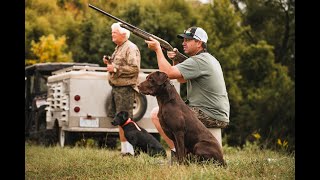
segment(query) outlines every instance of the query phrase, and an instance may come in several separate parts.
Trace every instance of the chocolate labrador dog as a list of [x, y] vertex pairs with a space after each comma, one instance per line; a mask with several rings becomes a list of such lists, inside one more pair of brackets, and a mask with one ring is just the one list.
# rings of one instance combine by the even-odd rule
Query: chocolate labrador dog
[[194, 114], [188, 106], [187, 106], [171, 83], [166, 73], [157, 71], [148, 75], [145, 80], [138, 85], [139, 92], [146, 95], [156, 96], [159, 107], [158, 117], [162, 128], [167, 136], [173, 141], [176, 149], [176, 156], [180, 164], [187, 161], [187, 157], [191, 156], [198, 161], [203, 161], [212, 160], [221, 165], [226, 165], [223, 156], [222, 148], [220, 146], [217, 140], [204, 125]]
[[134, 121], [129, 118], [129, 113], [125, 111], [120, 111], [122, 112], [117, 113], [112, 122], [110, 123], [115, 126], [119, 125], [123, 128], [125, 136], [128, 141], [134, 148], [135, 154], [140, 154], [140, 151], [146, 153], [150, 156], [154, 157], [155, 156], [161, 156], [166, 157], [166, 151], [158, 140], [144, 129], [137, 125]]

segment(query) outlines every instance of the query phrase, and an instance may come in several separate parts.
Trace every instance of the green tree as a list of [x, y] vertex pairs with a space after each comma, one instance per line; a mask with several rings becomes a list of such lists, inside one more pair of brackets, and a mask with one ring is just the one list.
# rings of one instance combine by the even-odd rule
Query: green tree
[[56, 39], [54, 35], [50, 34], [49, 36], [43, 36], [41, 37], [39, 42], [37, 43], [34, 41], [31, 42], [31, 52], [38, 58], [36, 59], [28, 60], [26, 61], [26, 65], [34, 64], [35, 63], [56, 62], [72, 62], [72, 53], [70, 52], [65, 52], [65, 51], [67, 47], [66, 42], [66, 38], [63, 36]]
[[[241, 83], [246, 104], [246, 106], [250, 108], [252, 112], [252, 116], [248, 117], [245, 119], [240, 119], [240, 122], [249, 121], [253, 122], [250, 124], [245, 125], [254, 131], [261, 133], [261, 140], [265, 147], [275, 148], [277, 143], [277, 138], [284, 139], [289, 142], [289, 149], [292, 150], [295, 148], [295, 106], [295, 98], [294, 83], [288, 75], [288, 71], [287, 67], [275, 62], [273, 51], [273, 47], [269, 45], [264, 41], [260, 41], [257, 45], [253, 44], [244, 49], [241, 59], [242, 59], [240, 66], [242, 76], [244, 77]], [[240, 133], [246, 136], [247, 139], [250, 136], [250, 132]]]
[[[274, 46], [275, 62], [280, 63], [288, 67], [288, 72], [290, 76], [294, 81], [295, 77], [295, 0], [288, 0], [284, 1], [274, 0], [232, 0], [233, 3], [237, 8], [243, 15], [244, 25], [249, 25], [251, 28], [251, 30], [247, 32], [250, 38], [250, 40], [256, 43], [261, 40], [265, 40], [270, 44]], [[243, 4], [244, 8], [240, 9], [239, 4]]]
[[[255, 101], [256, 105], [255, 111], [259, 118], [257, 122], [257, 127], [265, 138], [265, 145], [275, 144], [278, 138], [285, 139], [289, 144], [289, 150], [293, 150], [295, 147], [295, 89], [295, 6], [295, 0], [282, 1], [274, 0], [231, 0], [238, 11], [242, 13], [243, 24], [249, 27], [247, 31], [247, 41], [262, 47], [260, 41], [264, 41], [268, 44], [272, 46], [273, 57], [266, 58], [263, 52], [259, 52], [255, 57], [265, 57], [265, 60], [259, 58], [259, 62], [254, 60], [242, 66], [242, 71], [251, 74], [251, 80], [250, 84], [255, 83], [257, 87], [259, 79], [267, 79], [273, 76], [277, 78], [267, 81], [259, 81], [265, 85], [260, 87], [260, 100]], [[243, 61], [253, 56], [248, 57], [247, 55], [243, 56]], [[266, 59], [272, 60], [272, 63], [265, 63]], [[255, 93], [252, 91], [248, 93], [254, 97]], [[250, 67], [250, 70], [243, 71], [245, 67]], [[240, 8], [240, 4], [245, 8]], [[265, 67], [261, 67], [264, 63]], [[258, 66], [261, 70], [257, 69]]]
[[37, 0], [28, 0], [25, 4], [25, 59], [36, 59], [35, 55], [30, 50], [32, 45], [31, 44], [32, 41], [37, 41], [43, 36], [49, 36], [50, 33], [58, 37], [65, 36], [67, 48], [66, 51], [74, 52], [77, 47], [77, 42], [79, 42], [78, 36], [80, 33], [79, 28], [81, 25], [81, 20], [83, 17], [84, 11], [77, 10], [78, 6], [73, 6], [67, 3], [59, 6], [59, 3], [57, 3], [57, 0], [49, 0], [45, 1]]

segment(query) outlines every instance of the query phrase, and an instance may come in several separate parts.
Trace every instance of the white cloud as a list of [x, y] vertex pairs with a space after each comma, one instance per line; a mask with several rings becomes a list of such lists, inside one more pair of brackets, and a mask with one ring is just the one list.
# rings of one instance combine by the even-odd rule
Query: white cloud
[[200, 2], [205, 3], [209, 3], [209, 0], [199, 0]]

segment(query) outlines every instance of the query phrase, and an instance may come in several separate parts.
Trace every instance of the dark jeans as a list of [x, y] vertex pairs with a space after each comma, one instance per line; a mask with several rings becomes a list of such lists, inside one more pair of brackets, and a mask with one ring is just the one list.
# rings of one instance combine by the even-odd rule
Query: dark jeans
[[132, 86], [114, 86], [112, 87], [111, 96], [109, 100], [108, 98], [107, 107], [107, 113], [108, 117], [112, 117], [112, 119], [115, 115], [117, 113], [121, 111], [126, 111], [129, 113], [129, 117], [132, 118], [133, 118], [133, 112], [134, 96], [135, 92]]

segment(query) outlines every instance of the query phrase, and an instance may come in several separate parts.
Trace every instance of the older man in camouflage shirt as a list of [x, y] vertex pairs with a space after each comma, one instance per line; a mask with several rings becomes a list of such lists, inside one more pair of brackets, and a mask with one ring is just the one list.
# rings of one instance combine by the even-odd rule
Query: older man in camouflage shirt
[[[130, 32], [120, 26], [120, 23], [115, 23], [111, 25], [112, 33], [112, 40], [116, 45], [115, 50], [109, 59], [106, 57], [103, 58], [104, 63], [107, 64], [107, 69], [110, 74], [109, 77], [109, 84], [112, 86], [110, 106], [108, 108], [108, 116], [113, 118], [115, 114], [121, 111], [125, 111], [129, 112], [129, 117], [133, 118], [133, 111], [134, 97], [136, 86], [138, 82], [138, 76], [140, 69], [140, 60], [141, 62], [140, 52], [137, 46], [129, 40]], [[125, 155], [129, 154], [134, 155], [134, 151], [132, 145], [125, 139], [124, 132], [121, 126], [119, 126], [119, 135], [121, 143], [121, 154]]]

